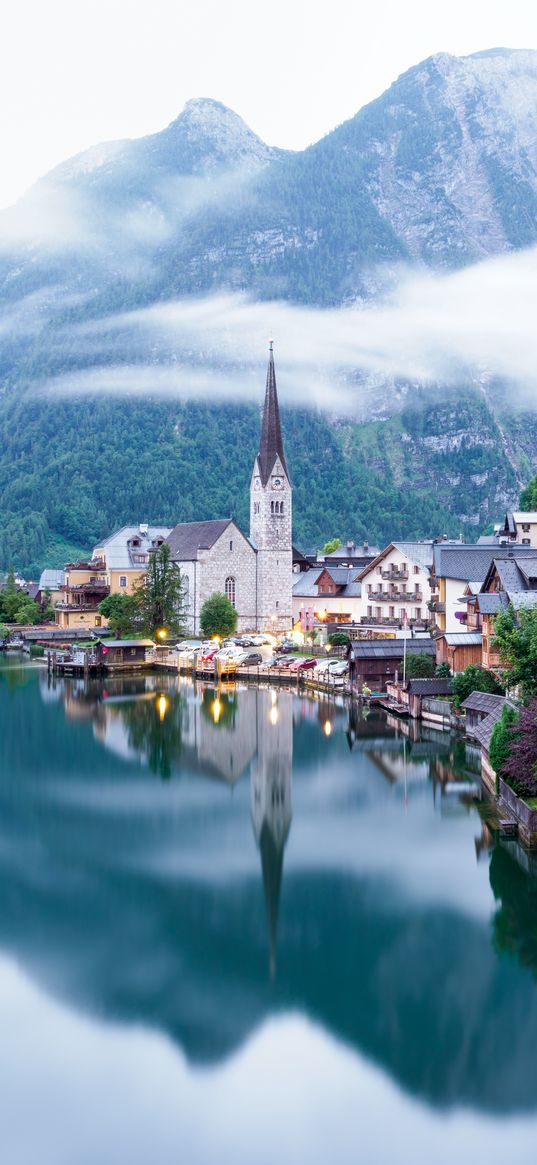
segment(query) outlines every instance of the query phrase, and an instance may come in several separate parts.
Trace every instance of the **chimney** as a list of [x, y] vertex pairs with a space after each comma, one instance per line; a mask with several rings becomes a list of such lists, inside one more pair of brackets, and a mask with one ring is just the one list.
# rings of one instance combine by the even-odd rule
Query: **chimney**
[[349, 552], [353, 551], [355, 546], [355, 544], [353, 540], [349, 539], [347, 543], [347, 548]]
[[363, 549], [364, 551], [368, 551], [369, 549], [369, 543], [367, 539], [364, 539], [363, 542]]
[[446, 542], [448, 539], [447, 533], [444, 533], [442, 536], [442, 541]]

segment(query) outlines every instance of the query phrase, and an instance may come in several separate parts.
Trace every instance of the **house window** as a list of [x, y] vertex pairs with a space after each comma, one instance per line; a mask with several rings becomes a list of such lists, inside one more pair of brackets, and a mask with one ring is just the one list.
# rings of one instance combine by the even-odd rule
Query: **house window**
[[414, 618], [417, 620], [421, 620], [421, 607], [418, 607], [414, 608]]
[[260, 512], [260, 504], [259, 502], [255, 502], [254, 505], [254, 514], [259, 514]]
[[381, 607], [376, 607], [375, 612], [376, 610], [376, 616], [375, 614], [376, 619], [380, 620], [382, 616], [382, 611]]
[[230, 540], [229, 547], [229, 551], [232, 552], [233, 548], [233, 544], [232, 540]]
[[367, 609], [367, 613], [368, 617], [372, 617], [372, 606], [368, 605]]
[[145, 554], [134, 554], [133, 557], [133, 561], [137, 563], [141, 563], [145, 564], [147, 560]]
[[389, 617], [391, 618], [395, 618], [395, 608], [392, 606], [390, 606], [389, 609]]
[[225, 592], [226, 596], [233, 606], [235, 606], [235, 597], [236, 593], [235, 584], [235, 580], [233, 576], [228, 576], [225, 581]]
[[528, 538], [523, 538], [522, 540], [522, 544], [525, 545], [530, 545], [530, 539]]
[[276, 609], [279, 608], [279, 601], [277, 600], [276, 599], [275, 604]]
[[122, 587], [126, 587], [127, 585], [127, 576], [123, 575], [119, 577], [119, 586]]
[[528, 523], [523, 523], [522, 526], [522, 530], [525, 532], [529, 532], [530, 530], [530, 524]]
[[420, 569], [418, 565], [414, 565], [413, 570], [413, 571], [415, 575], [418, 574]]

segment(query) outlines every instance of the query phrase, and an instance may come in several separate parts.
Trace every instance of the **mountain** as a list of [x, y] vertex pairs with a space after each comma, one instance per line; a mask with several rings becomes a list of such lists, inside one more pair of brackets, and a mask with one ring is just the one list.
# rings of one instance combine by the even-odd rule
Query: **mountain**
[[[136, 141], [104, 143], [58, 166], [0, 219], [0, 320], [5, 339], [0, 357], [0, 512], [0, 566], [15, 555], [20, 566], [39, 565], [56, 538], [87, 547], [113, 525], [143, 516], [172, 521], [232, 512], [245, 520], [247, 481], [257, 442], [258, 409], [218, 400], [223, 367], [194, 318], [188, 336], [174, 337], [125, 325], [125, 314], [185, 297], [245, 293], [253, 299], [327, 308], [381, 302], [403, 269], [445, 273], [537, 243], [537, 52], [496, 49], [461, 59], [439, 53], [406, 72], [383, 95], [309, 149], [294, 153], [266, 146], [238, 116], [214, 100], [193, 100], [164, 131]], [[508, 388], [462, 370], [457, 388], [439, 394], [436, 387], [350, 369], [356, 400], [355, 414], [341, 418], [331, 408], [307, 421], [308, 441], [301, 413], [286, 416], [286, 431], [296, 487], [296, 537], [309, 541], [362, 532], [381, 542], [392, 536], [474, 530], [514, 500], [521, 480], [537, 467], [537, 428], [532, 418], [511, 417]], [[131, 400], [78, 395], [80, 369], [95, 369], [106, 391], [111, 370], [134, 365], [146, 369], [146, 394]], [[192, 386], [191, 401], [159, 401], [159, 371], [179, 368]], [[230, 373], [248, 371], [261, 399], [263, 374], [253, 336], [245, 336]], [[234, 476], [224, 472], [232, 435], [248, 436], [236, 459]], [[61, 401], [42, 393], [42, 384], [61, 376]], [[200, 368], [210, 388], [211, 406], [197, 399]]]

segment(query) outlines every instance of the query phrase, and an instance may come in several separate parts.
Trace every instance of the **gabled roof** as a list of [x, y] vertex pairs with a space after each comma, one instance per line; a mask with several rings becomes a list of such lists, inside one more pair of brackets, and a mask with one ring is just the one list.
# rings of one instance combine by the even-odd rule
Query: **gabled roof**
[[504, 697], [499, 695], [477, 691], [473, 691], [461, 704], [461, 708], [465, 710], [481, 711], [487, 714], [498, 709], [500, 715], [504, 705], [509, 704], [509, 701]]
[[379, 565], [395, 550], [399, 551], [412, 563], [419, 566], [424, 570], [430, 570], [433, 563], [433, 540], [425, 541], [401, 542], [391, 543], [364, 567], [359, 576], [361, 578]]
[[272, 340], [270, 344], [265, 397], [258, 460], [261, 479], [263, 486], [267, 483], [277, 458], [279, 459], [288, 479], [290, 480], [284, 453], [279, 411], [272, 345]]
[[[293, 585], [293, 596], [298, 597], [304, 596], [316, 599], [327, 600], [337, 597], [360, 597], [362, 590], [361, 583], [357, 581], [357, 573], [356, 568], [338, 567], [330, 567], [321, 565], [297, 576], [296, 581]], [[326, 572], [339, 588], [337, 595], [319, 594], [317, 587], [320, 576]]]
[[63, 569], [54, 569], [48, 568], [42, 571], [39, 582], [39, 589], [42, 591], [46, 589], [53, 590], [61, 588], [65, 583], [65, 573]]
[[[349, 653], [354, 659], [369, 658], [403, 658], [404, 650], [404, 642], [403, 638], [387, 640], [352, 640], [349, 649]], [[406, 653], [422, 653], [436, 657], [436, 645], [433, 640], [423, 639], [407, 639]]]
[[214, 520], [186, 523], [179, 523], [169, 534], [166, 540], [170, 546], [173, 559], [177, 561], [197, 561], [199, 549], [210, 549], [230, 525], [238, 529], [231, 518], [219, 520]]
[[443, 632], [437, 636], [437, 640], [443, 638], [448, 646], [476, 646], [482, 644], [482, 633], [477, 631], [473, 632]]
[[410, 695], [422, 695], [439, 696], [451, 694], [451, 682], [449, 678], [443, 677], [431, 677], [429, 678], [418, 678], [409, 680], [406, 685], [406, 689]]
[[[92, 554], [96, 558], [96, 550], [104, 549], [107, 568], [120, 570], [135, 569], [137, 564], [133, 561], [132, 553], [141, 554], [146, 554], [155, 549], [157, 544], [165, 540], [170, 533], [171, 528], [167, 526], [143, 526], [125, 526], [97, 544]], [[133, 539], [139, 540], [139, 546], [135, 548], [129, 546]]]

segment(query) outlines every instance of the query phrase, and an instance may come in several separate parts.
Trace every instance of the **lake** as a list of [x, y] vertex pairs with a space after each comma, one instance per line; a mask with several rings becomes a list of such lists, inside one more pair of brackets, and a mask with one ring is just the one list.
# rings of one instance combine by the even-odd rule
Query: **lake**
[[476, 753], [448, 736], [330, 701], [280, 690], [211, 687], [168, 675], [90, 681], [53, 678], [26, 657], [0, 655], [0, 1148], [5, 1165], [214, 1165], [357, 1165], [534, 1161], [537, 1141], [537, 884], [532, 861], [514, 841], [495, 843], [488, 815], [471, 793], [478, 769]]

